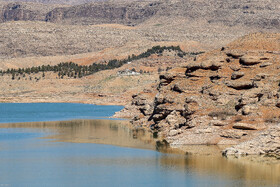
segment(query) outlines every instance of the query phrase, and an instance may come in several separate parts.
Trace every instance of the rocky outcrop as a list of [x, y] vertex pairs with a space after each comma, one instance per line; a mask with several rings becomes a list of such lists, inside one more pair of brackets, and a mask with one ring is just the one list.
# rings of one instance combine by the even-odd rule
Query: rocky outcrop
[[30, 10], [26, 9], [19, 3], [10, 3], [12, 4], [8, 4], [4, 9], [3, 14], [3, 19], [6, 21], [10, 21], [27, 20], [34, 20], [38, 19], [36, 12], [34, 12]]
[[[253, 140], [260, 132], [269, 132], [261, 135], [261, 137], [268, 135], [265, 141], [257, 142], [258, 146], [268, 145], [268, 150], [264, 150], [265, 153], [271, 152], [279, 154], [276, 150], [276, 143], [271, 147], [267, 142], [274, 137], [270, 134], [277, 130], [273, 128], [280, 118], [280, 112], [279, 103], [280, 93], [279, 76], [280, 59], [278, 55], [270, 52], [263, 48], [257, 50], [238, 49], [238, 53], [232, 53], [234, 47], [227, 47], [221, 51], [217, 50], [207, 54], [202, 55], [194, 61], [186, 63], [184, 67], [173, 68], [160, 76], [160, 81], [155, 98], [151, 101], [153, 108], [151, 115], [147, 114], [144, 121], [140, 124], [163, 136], [171, 145], [202, 144], [240, 144], [240, 143]], [[260, 65], [264, 63], [271, 63], [265, 67]], [[234, 149], [229, 149], [228, 154]], [[251, 59], [258, 59], [257, 61]]]
[[[88, 0], [20, 0], [23, 2], [29, 2], [44, 3], [45, 5], [52, 6], [59, 4], [67, 4], [73, 6], [58, 6], [62, 8], [53, 8], [44, 14], [45, 20], [53, 22], [69, 24], [69, 23], [82, 25], [89, 24], [114, 23], [132, 25], [136, 25], [145, 21], [151, 17], [157, 25], [157, 19], [161, 17], [160, 22], [164, 19], [163, 24], [168, 16], [174, 20], [185, 18], [182, 23], [186, 22], [188, 26], [191, 20], [192, 20], [196, 23], [202, 20], [206, 23], [217, 26], [222, 24], [222, 28], [227, 27], [232, 28], [236, 26], [241, 26], [242, 30], [246, 27], [264, 30], [279, 29], [280, 25], [278, 12], [279, 12], [278, 2], [274, 1], [270, 2], [259, 0], [244, 3], [242, 0], [230, 1], [223, 1], [207, 0], [199, 2], [196, 0], [183, 0], [179, 1], [173, 0], [161, 1], [157, 0], [141, 1], [124, 1]], [[34, 11], [30, 12], [27, 10], [20, 10], [24, 19], [33, 20], [37, 13], [34, 15]], [[18, 8], [15, 10], [8, 10], [12, 20], [21, 17]], [[240, 57], [240, 54], [233, 52], [228, 52], [228, 55], [235, 58]], [[231, 30], [231, 36], [235, 31]], [[40, 8], [39, 11], [45, 10]], [[2, 0], [5, 1], [12, 1], [10, 0]], [[10, 21], [8, 18], [6, 21]]]
[[147, 122], [149, 117], [153, 112], [154, 105], [153, 100], [153, 99], [155, 96], [155, 90], [154, 90], [147, 89], [142, 92], [139, 93], [132, 96], [132, 100], [130, 104], [126, 105], [124, 109], [122, 111], [115, 113], [114, 118], [128, 118], [132, 119], [133, 125], [136, 126], [142, 126], [140, 125], [144, 122]]
[[241, 123], [237, 123], [233, 124], [232, 128], [234, 129], [249, 130], [258, 130], [262, 128], [260, 125], [253, 124]]
[[258, 64], [262, 62], [261, 58], [256, 56], [244, 56], [240, 58], [240, 64], [250, 66], [250, 65], [254, 65]]
[[116, 2], [116, 1], [101, 3], [94, 3], [83, 5], [79, 5], [68, 8], [56, 9], [50, 12], [47, 17], [48, 21], [65, 23], [88, 24], [100, 23], [101, 19], [107, 23], [123, 23], [133, 25], [141, 23], [149, 18], [156, 18], [157, 16], [172, 17], [184, 17], [188, 20], [194, 20], [196, 21], [205, 20], [210, 24], [221, 24], [227, 26], [237, 26], [235, 25], [257, 28], [276, 28], [278, 29], [280, 25], [278, 19], [279, 19], [278, 14], [279, 10], [277, 2], [267, 2], [260, 0], [250, 2], [246, 2], [246, 6], [244, 5], [244, 1], [240, 0], [236, 1], [220, 1], [210, 0], [198, 2], [195, 0], [185, 0], [179, 1], [171, 0], [163, 1], [152, 0], [148, 1], [135, 1], [132, 3], [129, 1]]
[[255, 155], [266, 154], [274, 156], [279, 157], [280, 153], [280, 124], [273, 126], [263, 132], [259, 133], [256, 137], [249, 141], [245, 142], [233, 147], [225, 149], [222, 153], [227, 156], [232, 155], [238, 156], [243, 155]]
[[242, 81], [228, 81], [226, 84], [227, 86], [233, 88], [237, 90], [241, 90], [250, 89], [254, 87], [254, 82], [252, 81], [244, 81], [240, 80]]
[[1, 1], [0, 4], [0, 22], [17, 21], [44, 21], [47, 13], [53, 9], [54, 8], [59, 6], [57, 5], [46, 5], [38, 3], [30, 3], [16, 2], [1, 4]]
[[154, 3], [151, 2], [145, 3], [140, 2], [128, 3], [106, 2], [104, 3], [99, 3], [85, 4], [76, 6], [61, 8], [57, 8], [49, 12], [46, 16], [46, 21], [59, 23], [84, 24], [97, 24], [114, 23], [130, 25], [134, 25], [138, 24], [155, 15], [159, 8], [160, 2]]

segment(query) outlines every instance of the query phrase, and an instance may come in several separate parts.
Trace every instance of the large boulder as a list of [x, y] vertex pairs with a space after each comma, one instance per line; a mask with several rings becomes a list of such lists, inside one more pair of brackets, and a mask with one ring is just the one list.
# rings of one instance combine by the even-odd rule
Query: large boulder
[[231, 78], [233, 80], [238, 79], [244, 76], [246, 74], [243, 72], [235, 71], [237, 72], [233, 72]]
[[244, 54], [242, 52], [234, 50], [230, 51], [229, 50], [226, 54], [226, 55], [235, 59], [237, 59], [243, 56]]
[[226, 85], [231, 88], [238, 90], [250, 89], [254, 87], [255, 87], [255, 85], [253, 81], [243, 81], [239, 80], [241, 81], [230, 81], [226, 82]]
[[263, 128], [265, 126], [261, 125], [255, 124], [242, 123], [238, 122], [239, 123], [236, 123], [231, 127], [235, 129], [248, 130], [258, 130]]
[[240, 64], [249, 66], [258, 64], [262, 62], [260, 59], [260, 57], [256, 56], [244, 56], [240, 58]]

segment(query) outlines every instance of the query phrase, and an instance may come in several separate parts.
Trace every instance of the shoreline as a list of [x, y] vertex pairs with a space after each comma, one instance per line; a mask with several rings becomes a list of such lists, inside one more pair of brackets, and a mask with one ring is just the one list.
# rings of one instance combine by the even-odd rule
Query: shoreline
[[[175, 152], [171, 150], [161, 150], [155, 149], [155, 145], [150, 142], [149, 141], [151, 137], [150, 134], [146, 134], [140, 130], [132, 134], [126, 130], [126, 124], [116, 124], [109, 121], [103, 123], [97, 124], [93, 127], [89, 121], [87, 121], [83, 124], [79, 125], [74, 123], [70, 124], [61, 122], [63, 123], [58, 124], [54, 122], [49, 122], [47, 126], [42, 123], [27, 123], [25, 128], [29, 127], [34, 132], [46, 132], [47, 134], [30, 140], [33, 145], [35, 141], [44, 141], [65, 146], [73, 145], [79, 147], [85, 147], [78, 144], [98, 144], [110, 149], [112, 146], [117, 147], [127, 148], [131, 150], [135, 149], [147, 151], [160, 152], [161, 157], [155, 156], [156, 163], [161, 165], [172, 169], [176, 168], [180, 171], [193, 172], [198, 172], [203, 175], [209, 173], [219, 177], [224, 177], [232, 179], [241, 179], [245, 178], [247, 183], [259, 179], [261, 179], [269, 184], [279, 184], [279, 171], [279, 161], [269, 158], [260, 156], [256, 157], [244, 157], [240, 158], [232, 157], [224, 157], [221, 155], [217, 146], [207, 146], [203, 145], [199, 146], [195, 145], [187, 147], [191, 150], [195, 151], [199, 154], [189, 152], [185, 153], [179, 152]], [[141, 155], [136, 154], [136, 157], [143, 159]], [[95, 151], [91, 145], [88, 150]], [[14, 130], [18, 132], [23, 132], [20, 130]], [[204, 154], [200, 154], [202, 150]], [[242, 174], [246, 172], [246, 176]], [[34, 153], [28, 152], [32, 155]], [[46, 144], [40, 144], [43, 146]], [[0, 151], [6, 151], [4, 149]], [[80, 154], [84, 156], [84, 153]], [[113, 159], [119, 159], [119, 157]], [[22, 126], [21, 124], [17, 126]]]
[[[198, 154], [197, 151], [194, 151], [193, 147], [198, 147], [196, 148], [202, 147], [209, 148], [209, 146], [220, 147], [224, 147], [224, 149], [219, 149], [219, 152], [214, 154], [222, 155], [226, 157], [234, 156], [238, 157], [251, 156], [262, 157], [266, 155], [262, 154], [250, 154], [242, 153], [225, 155], [225, 151], [229, 150], [231, 151], [233, 147], [240, 145], [238, 144], [185, 144], [174, 144], [170, 143], [166, 137], [159, 137], [157, 141], [160, 143], [165, 142], [169, 145], [164, 145], [166, 150], [167, 147], [173, 151], [171, 151], [172, 153], [175, 149], [175, 152], [183, 152], [183, 154], [194, 154], [203, 155], [208, 154], [212, 155], [213, 153], [214, 152], [209, 153], [203, 151]], [[107, 120], [116, 121], [120, 120], [123, 121], [127, 121], [131, 120], [131, 118], [125, 117], [120, 118], [113, 116], [117, 113], [121, 111], [116, 111], [112, 116], [104, 118], [94, 119], [67, 119], [63, 120], [45, 121], [40, 121], [20, 122], [0, 123], [0, 125], [7, 124], [17, 123], [21, 124], [28, 123], [38, 123], [57, 122], [63, 122], [81, 120]], [[86, 101], [80, 102], [82, 101], [58, 101], [54, 100], [48, 101], [38, 101], [32, 100], [32, 102], [29, 102], [25, 100], [26, 101], [16, 102], [0, 102], [3, 103], [63, 103], [84, 104], [94, 105], [107, 106], [125, 106], [123, 105], [117, 105], [111, 102], [105, 102], [102, 104], [97, 103], [99, 102], [94, 103]], [[134, 126], [131, 124], [129, 124], [129, 128], [133, 130], [143, 130], [143, 129], [151, 134], [153, 132], [149, 129], [144, 127], [140, 127]], [[191, 147], [192, 148], [191, 152], [187, 149]], [[200, 150], [201, 152], [201, 149], [197, 149]]]
[[71, 101], [67, 100], [58, 100], [60, 99], [54, 100], [56, 99], [46, 100], [42, 101], [41, 99], [36, 100], [32, 99], [30, 100], [26, 99], [24, 100], [20, 100], [23, 98], [14, 98], [14, 99], [7, 101], [3, 101], [5, 100], [0, 99], [0, 103], [65, 103], [88, 104], [94, 105], [109, 106], [123, 106], [126, 104], [123, 102], [105, 102], [107, 101], [102, 102], [102, 100], [96, 102], [86, 101], [79, 101], [75, 100]]
[[[139, 128], [135, 127], [129, 123], [129, 120], [121, 119], [123, 120], [111, 118], [103, 119], [71, 119], [65, 120], [43, 121], [19, 122], [0, 123], [0, 129], [5, 128], [40, 128], [53, 129], [58, 123], [63, 124], [69, 127], [71, 127], [66, 124], [73, 123], [77, 123], [82, 121], [87, 123], [91, 121], [110, 122], [115, 122], [121, 125], [125, 125], [132, 133], [134, 138], [137, 137], [141, 139], [142, 134], [145, 134], [151, 138], [148, 144], [154, 146], [153, 150], [163, 153], [172, 154], [187, 155], [204, 156], [222, 156], [221, 152], [222, 150], [221, 146], [217, 145], [189, 145], [173, 146], [169, 144], [165, 144], [160, 142], [166, 141], [162, 137], [154, 138], [152, 133], [149, 129], [143, 128]], [[58, 132], [58, 134], [49, 136], [42, 137], [43, 139], [47, 139], [51, 138], [54, 141], [60, 142], [61, 141], [57, 138], [61, 132]], [[89, 143], [81, 140], [75, 141], [77, 140], [66, 140], [61, 142], [82, 143]], [[107, 145], [114, 145], [107, 143], [101, 143]], [[60, 128], [60, 124], [59, 126], [58, 128]], [[125, 146], [128, 147], [130, 146]]]

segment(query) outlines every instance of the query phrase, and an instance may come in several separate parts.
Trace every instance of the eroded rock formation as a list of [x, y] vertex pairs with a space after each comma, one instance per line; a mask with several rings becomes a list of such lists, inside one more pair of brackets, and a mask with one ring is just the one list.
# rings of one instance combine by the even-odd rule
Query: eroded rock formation
[[[248, 151], [249, 154], [268, 153], [279, 154], [279, 145], [278, 140], [279, 132], [277, 125], [280, 121], [280, 110], [279, 106], [280, 90], [280, 71], [279, 44], [277, 44], [279, 38], [279, 34], [252, 34], [230, 44], [221, 50], [216, 50], [206, 54], [202, 55], [193, 62], [186, 62], [186, 66], [171, 69], [166, 73], [160, 76], [160, 82], [154, 99], [144, 99], [145, 102], [131, 104], [138, 107], [139, 111], [148, 106], [150, 112], [144, 113], [138, 118], [133, 120], [134, 124], [145, 126], [162, 135], [172, 145], [199, 144], [238, 144], [251, 140], [254, 148], [263, 147], [267, 149], [257, 149], [263, 151]], [[253, 45], [255, 37], [262, 38], [266, 41], [257, 45]], [[233, 149], [229, 149], [225, 154], [239, 153], [238, 146]], [[251, 143], [244, 143], [239, 146], [246, 150], [250, 148]], [[273, 138], [275, 138], [271, 149], [267, 147]], [[264, 44], [269, 42], [272, 44], [268, 47]], [[133, 98], [140, 97], [140, 95]], [[273, 133], [278, 134], [274, 136]]]

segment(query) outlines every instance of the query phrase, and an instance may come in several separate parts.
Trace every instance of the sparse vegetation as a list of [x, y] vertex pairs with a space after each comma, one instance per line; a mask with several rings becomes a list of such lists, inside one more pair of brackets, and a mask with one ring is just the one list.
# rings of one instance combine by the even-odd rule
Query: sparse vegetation
[[[127, 58], [122, 60], [113, 59], [103, 63], [94, 63], [88, 66], [84, 65], [79, 65], [75, 63], [71, 62], [64, 62], [57, 65], [45, 65], [28, 68], [10, 69], [5, 70], [7, 71], [0, 71], [1, 74], [12, 74], [12, 80], [14, 80], [16, 76], [22, 75], [24, 78], [25, 74], [32, 74], [42, 72], [43, 79], [46, 75], [45, 72], [53, 72], [58, 74], [58, 78], [62, 79], [66, 76], [70, 78], [81, 78], [90, 75], [99, 71], [118, 68], [127, 63], [130, 62], [141, 59], [150, 57], [151, 55], [155, 54], [160, 56], [166, 50], [171, 51], [175, 51], [179, 57], [183, 57], [188, 54], [181, 50], [180, 46], [155, 46], [145, 52], [138, 55], [133, 54]], [[36, 78], [36, 82], [40, 80], [40, 78]], [[201, 54], [199, 53], [190, 53], [193, 54]], [[30, 80], [32, 80], [31, 78], [30, 76]]]

